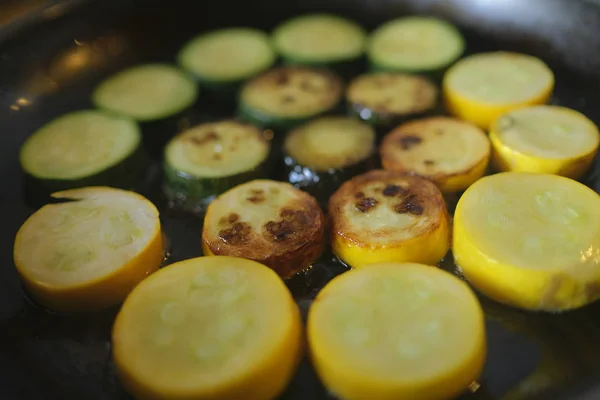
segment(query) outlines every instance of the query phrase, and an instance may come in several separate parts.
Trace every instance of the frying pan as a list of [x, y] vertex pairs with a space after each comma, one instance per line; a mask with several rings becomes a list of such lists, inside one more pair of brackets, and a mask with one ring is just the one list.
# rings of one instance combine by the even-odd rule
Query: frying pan
[[[328, 11], [354, 18], [370, 29], [387, 19], [410, 13], [427, 13], [447, 18], [463, 29], [471, 52], [501, 49], [525, 52], [543, 58], [554, 70], [558, 81], [552, 102], [577, 109], [600, 124], [600, 2], [577, 0], [312, 0], [297, 1], [255, 0], [186, 1], [182, 0], [67, 0], [39, 8], [0, 29], [0, 214], [0, 398], [8, 400], [65, 399], [107, 400], [129, 399], [116, 378], [110, 359], [110, 330], [116, 310], [78, 316], [52, 314], [35, 305], [24, 292], [12, 263], [12, 246], [16, 230], [34, 210], [24, 199], [23, 182], [17, 160], [19, 146], [32, 131], [63, 112], [91, 107], [88, 93], [103, 77], [126, 66], [145, 61], [170, 61], [184, 41], [201, 31], [231, 25], [250, 25], [269, 30], [282, 19], [308, 11]], [[560, 315], [528, 313], [508, 308], [481, 298], [486, 313], [489, 344], [488, 361], [478, 391], [464, 395], [463, 400], [580, 399], [600, 399], [600, 303]], [[170, 243], [168, 263], [200, 255], [201, 218], [182, 216], [167, 209], [159, 191], [160, 171], [158, 159], [136, 189], [160, 206], [163, 224]], [[288, 283], [304, 313], [321, 286], [346, 269], [329, 255], [325, 255], [307, 274]], [[306, 359], [282, 399], [329, 399]], [[193, 123], [226, 115], [231, 111], [201, 100], [184, 122]], [[583, 182], [600, 192], [600, 169], [597, 162]], [[441, 267], [453, 270], [452, 260], [448, 257]], [[177, 130], [176, 124], [160, 128]]]

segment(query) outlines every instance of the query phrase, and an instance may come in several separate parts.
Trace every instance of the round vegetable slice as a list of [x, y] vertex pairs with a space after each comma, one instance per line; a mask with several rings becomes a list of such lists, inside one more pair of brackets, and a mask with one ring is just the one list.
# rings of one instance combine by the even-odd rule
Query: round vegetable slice
[[299, 310], [286, 286], [272, 270], [253, 261], [231, 257], [200, 257], [176, 263], [154, 274], [142, 283], [128, 296], [115, 321], [112, 337], [113, 358], [124, 386], [139, 399], [255, 400], [274, 399], [284, 390], [293, 375], [302, 353], [302, 327]]
[[49, 309], [64, 312], [91, 311], [115, 305], [121, 302], [134, 287], [149, 274], [157, 270], [162, 262], [164, 254], [158, 212], [152, 203], [136, 193], [105, 187], [89, 187], [54, 193], [55, 198], [73, 200], [63, 203], [46, 205], [30, 216], [17, 233], [14, 246], [14, 260], [18, 271], [26, 286], [34, 298]]
[[287, 278], [311, 265], [322, 253], [324, 245], [324, 232], [325, 218], [315, 198], [287, 183], [268, 180], [254, 180], [234, 187], [216, 198], [208, 207], [204, 221], [202, 236], [202, 247], [205, 255], [222, 255], [242, 257], [260, 262], [275, 270], [283, 278]]
[[383, 263], [345, 273], [331, 280], [318, 295], [309, 311], [308, 320], [308, 337], [313, 363], [325, 386], [338, 397], [349, 400], [370, 399], [376, 400], [391, 399], [439, 400], [455, 398], [480, 376], [486, 357], [486, 338], [483, 312], [475, 295], [465, 283], [448, 273], [434, 267], [417, 264]]
[[502, 115], [512, 110], [532, 105], [543, 104], [549, 99], [554, 87], [554, 75], [547, 65], [539, 59], [532, 56], [509, 52], [490, 52], [477, 54], [464, 58], [451, 67], [444, 76], [443, 89], [446, 105], [451, 113], [462, 119], [470, 121], [485, 129], [489, 128], [492, 122]]
[[562, 175], [576, 179], [582, 176], [590, 166], [597, 152], [600, 140], [598, 128], [593, 122], [577, 111], [562, 107], [554, 106], [534, 106], [513, 111], [504, 115], [494, 122], [491, 129], [490, 136], [493, 146], [493, 160], [496, 167], [503, 171], [514, 171], [548, 173]]
[[135, 152], [141, 142], [141, 136], [140, 131], [136, 123], [130, 119], [105, 113], [98, 111], [86, 110], [63, 115], [46, 124], [26, 140], [20, 152], [20, 160], [23, 170], [35, 178], [53, 180], [78, 180], [98, 174], [120, 163]]
[[432, 112], [437, 106], [438, 90], [432, 82], [422, 76], [398, 73], [372, 73], [356, 77], [349, 85], [346, 92], [346, 98], [351, 114], [376, 126], [388, 127], [411, 117]]
[[196, 211], [202, 210], [217, 195], [236, 185], [262, 176], [267, 170], [267, 161], [271, 143], [263, 137], [263, 132], [256, 127], [230, 120], [209, 123], [205, 123], [189, 129], [173, 138], [165, 149], [164, 171], [166, 180], [164, 190], [168, 198], [187, 210]]
[[490, 143], [485, 133], [475, 125], [449, 117], [433, 117], [405, 123], [386, 135], [382, 142], [380, 150], [383, 167], [388, 170], [416, 173], [434, 181], [443, 192], [453, 192], [462, 191], [484, 175], [490, 155]]
[[375, 133], [372, 127], [361, 121], [345, 117], [322, 117], [311, 121], [289, 132], [285, 139], [284, 145], [286, 172], [289, 181], [297, 187], [307, 190], [318, 197], [328, 198], [338, 186], [346, 180], [360, 173], [365, 172], [374, 166], [375, 138]]
[[496, 301], [517, 307], [534, 310], [560, 311], [579, 307], [600, 298], [600, 258], [597, 253], [600, 246], [600, 197], [589, 188], [573, 180], [555, 175], [515, 172], [505, 172], [483, 178], [470, 187], [460, 199], [455, 212], [453, 250], [456, 263], [461, 267], [466, 278], [480, 291]]
[[329, 66], [336, 63], [358, 60], [363, 54], [365, 49], [366, 33], [359, 25], [352, 21], [339, 16], [328, 14], [307, 14], [284, 22], [273, 31], [273, 42], [277, 50], [286, 62], [293, 64], [320, 66]]
[[340, 78], [327, 70], [304, 67], [293, 67], [289, 66], [273, 69], [251, 80], [244, 85], [240, 95], [239, 113], [242, 118], [259, 126], [276, 129], [290, 129], [304, 122], [309, 119], [328, 112], [335, 108], [341, 100], [343, 89], [343, 84]]
[[178, 56], [178, 64], [183, 68], [193, 74], [201, 83], [203, 87], [211, 88], [217, 91], [230, 92], [238, 87], [245, 80], [265, 71], [273, 65], [276, 59], [276, 55], [271, 45], [269, 37], [266, 33], [253, 28], [241, 27], [232, 27], [208, 32], [191, 39], [181, 50]]
[[433, 17], [419, 16], [411, 16], [392, 20], [383, 24], [372, 33], [368, 45], [367, 54], [372, 68], [378, 70], [408, 72], [421, 72], [434, 73], [446, 68], [462, 55], [465, 45], [461, 34], [454, 26], [447, 22]]
[[184, 73], [175, 67], [165, 64], [147, 64], [128, 68], [106, 79], [94, 91], [92, 100], [97, 107], [131, 117], [139, 121], [148, 121], [166, 118], [176, 114], [191, 106], [197, 98], [198, 92], [196, 83]]
[[334, 253], [349, 266], [356, 268], [379, 262], [417, 262], [434, 265], [446, 255], [449, 248], [450, 237], [449, 218], [442, 194], [434, 183], [424, 178], [392, 171], [374, 170], [358, 176], [343, 184], [329, 200], [329, 209], [332, 231], [332, 248]]

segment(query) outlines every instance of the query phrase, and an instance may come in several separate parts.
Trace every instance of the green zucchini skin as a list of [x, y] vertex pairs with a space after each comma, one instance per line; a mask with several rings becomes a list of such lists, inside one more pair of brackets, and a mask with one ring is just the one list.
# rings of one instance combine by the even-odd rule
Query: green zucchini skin
[[24, 186], [23, 187], [23, 194], [25, 202], [31, 207], [36, 208], [53, 201], [51, 194], [59, 191], [91, 186], [108, 186], [128, 190], [135, 189], [143, 179], [151, 164], [151, 160], [149, 154], [141, 143], [136, 150], [128, 157], [119, 163], [107, 169], [96, 174], [79, 179], [68, 180], [48, 179], [41, 179], [33, 176], [23, 171]]
[[330, 169], [326, 171], [318, 171], [304, 166], [295, 161], [290, 155], [284, 154], [283, 161], [283, 174], [285, 179], [297, 188], [305, 191], [317, 198], [322, 207], [327, 208], [328, 201], [332, 194], [346, 181], [357, 175], [359, 175], [370, 170], [378, 168], [378, 159], [376, 153], [359, 162], [340, 169]]
[[255, 179], [267, 177], [271, 170], [271, 164], [268, 157], [265, 161], [252, 170], [230, 176], [214, 178], [198, 178], [184, 172], [178, 170], [172, 167], [166, 162], [163, 163], [164, 181], [163, 188], [163, 192], [171, 207], [195, 214], [199, 215], [205, 212], [208, 205], [216, 197], [220, 194], [242, 183]]

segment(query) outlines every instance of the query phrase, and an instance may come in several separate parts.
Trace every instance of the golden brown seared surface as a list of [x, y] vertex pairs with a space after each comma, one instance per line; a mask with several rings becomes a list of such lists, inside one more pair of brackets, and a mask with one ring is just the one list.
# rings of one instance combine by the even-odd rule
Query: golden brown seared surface
[[329, 201], [329, 209], [333, 233], [342, 236], [360, 246], [388, 247], [437, 229], [441, 220], [448, 218], [443, 196], [435, 184], [428, 180], [417, 176], [390, 171], [374, 170], [345, 182]]
[[227, 191], [210, 204], [205, 218], [203, 232], [203, 247], [216, 255], [224, 255], [248, 258], [262, 263], [274, 269], [281, 277], [286, 278], [306, 268], [320, 256], [324, 243], [324, 216], [315, 198], [286, 183], [269, 180], [254, 180]]

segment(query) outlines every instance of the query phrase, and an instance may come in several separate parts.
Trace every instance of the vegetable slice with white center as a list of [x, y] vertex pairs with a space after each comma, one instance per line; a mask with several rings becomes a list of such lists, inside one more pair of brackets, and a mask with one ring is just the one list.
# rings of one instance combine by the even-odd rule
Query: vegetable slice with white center
[[435, 184], [424, 178], [392, 171], [375, 170], [355, 177], [342, 185], [329, 201], [329, 210], [332, 232], [332, 248], [334, 253], [349, 266], [356, 268], [379, 262], [416, 262], [434, 265], [446, 255], [449, 248], [450, 238], [449, 218], [443, 196]]
[[600, 196], [589, 188], [571, 179], [555, 175], [517, 172], [505, 172], [483, 178], [470, 187], [459, 200], [454, 219], [453, 253], [456, 263], [473, 286], [489, 297], [499, 302], [521, 308], [534, 310], [559, 311], [580, 307], [600, 298]]
[[365, 172], [375, 166], [374, 154], [375, 150], [375, 133], [372, 127], [361, 121], [346, 117], [332, 116], [319, 118], [306, 123], [288, 133], [284, 142], [286, 173], [289, 182], [300, 188], [311, 192], [318, 198], [328, 198], [339, 185], [357, 174]]
[[346, 98], [350, 113], [376, 126], [387, 127], [402, 122], [407, 118], [430, 113], [436, 108], [438, 96], [438, 90], [434, 84], [424, 77], [414, 75], [398, 73], [371, 73], [356, 77], [349, 85], [346, 92]]
[[166, 180], [164, 190], [169, 199], [187, 210], [194, 211], [202, 210], [215, 196], [240, 183], [260, 177], [266, 173], [270, 142], [264, 138], [263, 132], [256, 127], [231, 120], [218, 121], [220, 122], [205, 123], [189, 129], [173, 138], [165, 149], [164, 171]]
[[512, 110], [532, 105], [543, 104], [549, 99], [554, 87], [554, 75], [547, 65], [539, 59], [525, 54], [499, 51], [472, 55], [459, 61], [446, 72], [443, 82], [443, 92], [446, 105], [450, 112], [460, 118], [474, 123], [484, 129], [488, 129], [495, 120], [502, 115]]
[[204, 221], [202, 236], [202, 244], [205, 255], [224, 255], [248, 258], [262, 263], [272, 268], [283, 278], [287, 278], [307, 268], [321, 255], [324, 245], [324, 232], [325, 218], [315, 198], [287, 183], [270, 180], [255, 180], [237, 186], [217, 197], [208, 207]]
[[270, 68], [276, 60], [276, 55], [271, 45], [269, 37], [266, 33], [253, 28], [241, 27], [233, 27], [208, 32], [191, 39], [180, 51], [178, 55], [178, 64], [196, 77], [204, 88], [212, 89], [215, 93], [228, 94], [234, 94], [242, 82]]
[[93, 102], [98, 108], [107, 110], [133, 118], [139, 121], [148, 121], [162, 119], [175, 115], [191, 106], [197, 98], [198, 90], [196, 83], [182, 71], [175, 67], [167, 64], [146, 64], [129, 68], [109, 77], [98, 85], [94, 91], [92, 98]]
[[120, 303], [135, 286], [149, 274], [157, 270], [162, 262], [164, 255], [158, 212], [152, 203], [137, 193], [105, 187], [88, 187], [53, 193], [54, 198], [73, 200], [62, 203], [46, 205], [30, 216], [17, 233], [14, 246], [14, 262], [21, 277], [32, 296], [43, 305], [52, 310], [68, 312], [97, 310]]
[[372, 33], [369, 41], [367, 53], [372, 69], [376, 70], [406, 72], [436, 73], [442, 71], [461, 56], [465, 48], [464, 40], [460, 32], [451, 24], [443, 20], [434, 17], [418, 16], [411, 16], [395, 19], [387, 22], [380, 26]]
[[351, 271], [336, 277], [323, 288], [308, 311], [308, 337], [313, 363], [318, 374], [327, 388], [338, 397], [348, 400], [386, 400], [390, 399], [445, 400], [460, 396], [481, 374], [486, 356], [486, 345], [484, 315], [476, 297], [468, 285], [445, 271], [429, 266], [417, 264], [383, 263]]
[[274, 399], [284, 390], [294, 373], [302, 354], [302, 325], [299, 311], [288, 289], [275, 273], [263, 265], [245, 259], [229, 257], [200, 257], [176, 263], [154, 274], [135, 288], [126, 300], [117, 316], [112, 333], [112, 351], [118, 374], [126, 388], [138, 399], [205, 400], [230, 400], [234, 399], [255, 400]]
[[141, 147], [141, 133], [136, 123], [131, 119], [93, 110], [86, 110], [65, 114], [44, 125], [25, 141], [20, 151], [20, 163], [22, 168], [35, 185], [49, 192], [92, 185], [126, 185], [139, 175], [144, 166], [143, 151]]
[[475, 125], [449, 117], [432, 117], [406, 123], [398, 127], [387, 135], [382, 142], [380, 149], [383, 167], [388, 170], [416, 173], [434, 181], [443, 192], [457, 192], [465, 189], [478, 179], [485, 173], [490, 155], [490, 143], [485, 133]]
[[247, 82], [240, 93], [240, 102], [238, 112], [243, 119], [262, 127], [283, 130], [293, 128], [309, 119], [331, 111], [337, 106], [341, 99], [343, 90], [343, 83], [339, 77], [328, 70], [313, 68], [288, 66], [273, 69]]
[[278, 26], [273, 33], [273, 42], [276, 49], [281, 55], [285, 62], [289, 64], [315, 66], [323, 66], [336, 69], [342, 74], [344, 69], [358, 62], [364, 54], [366, 41], [366, 33], [363, 28], [351, 20], [333, 14], [307, 14], [287, 20]]
[[534, 106], [513, 111], [504, 115], [494, 122], [489, 135], [493, 145], [493, 160], [496, 167], [503, 171], [514, 171], [548, 173], [562, 175], [576, 179], [582, 176], [590, 166], [597, 152], [600, 140], [598, 128], [593, 122], [577, 111], [562, 107], [554, 106]]

